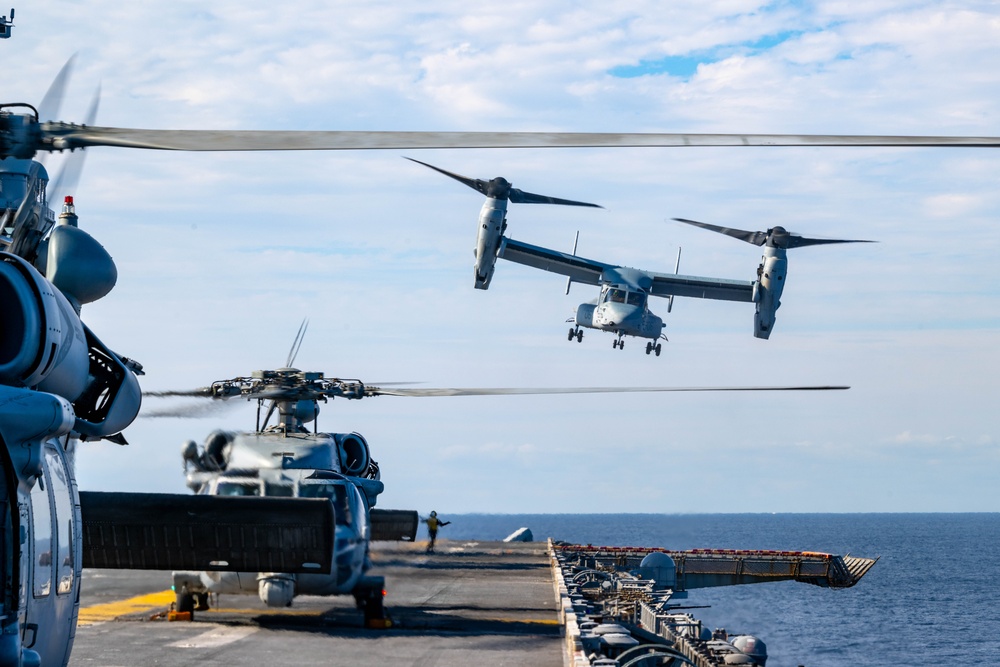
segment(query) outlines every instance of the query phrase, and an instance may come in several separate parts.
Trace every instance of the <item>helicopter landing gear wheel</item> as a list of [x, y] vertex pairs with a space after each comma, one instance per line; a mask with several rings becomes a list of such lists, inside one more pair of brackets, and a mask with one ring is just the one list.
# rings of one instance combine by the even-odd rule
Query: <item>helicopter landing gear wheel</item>
[[618, 345], [618, 340], [614, 340], [613, 343], [613, 348], [616, 349], [617, 349]]
[[583, 336], [583, 332], [582, 329], [581, 329], [576, 332], [576, 338], [578, 343], [583, 341], [582, 340]]
[[653, 349], [653, 345], [651, 342], [647, 342], [646, 349], [645, 351], [646, 355], [650, 355], [654, 348]]
[[575, 329], [571, 328], [569, 330], [568, 337], [568, 341], [572, 341], [576, 335], [576, 333]]
[[624, 349], [624, 340], [621, 338], [619, 338], [613, 342], [613, 348]]
[[655, 354], [657, 357], [660, 356], [661, 352], [662, 345], [659, 343], [657, 343], [654, 348]]
[[184, 589], [176, 593], [175, 610], [179, 613], [193, 613], [195, 609], [195, 595], [186, 591], [188, 590]]

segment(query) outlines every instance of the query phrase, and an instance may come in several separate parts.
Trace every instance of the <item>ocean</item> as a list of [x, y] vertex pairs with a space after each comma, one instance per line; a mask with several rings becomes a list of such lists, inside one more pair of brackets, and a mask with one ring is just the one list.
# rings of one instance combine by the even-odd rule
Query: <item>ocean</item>
[[523, 526], [530, 528], [536, 540], [555, 539], [582, 544], [662, 547], [668, 549], [710, 548], [807, 550], [881, 558], [872, 570], [852, 589], [832, 590], [795, 582], [780, 582], [691, 591], [686, 604], [712, 606], [691, 612], [711, 628], [724, 627], [733, 632], [754, 634], [763, 640], [768, 648], [768, 667], [851, 667], [901, 665], [997, 665], [1000, 661], [1000, 513], [975, 514], [716, 514], [694, 515], [621, 514], [564, 515], [441, 515], [452, 524], [442, 529], [439, 537], [455, 540], [499, 540]]

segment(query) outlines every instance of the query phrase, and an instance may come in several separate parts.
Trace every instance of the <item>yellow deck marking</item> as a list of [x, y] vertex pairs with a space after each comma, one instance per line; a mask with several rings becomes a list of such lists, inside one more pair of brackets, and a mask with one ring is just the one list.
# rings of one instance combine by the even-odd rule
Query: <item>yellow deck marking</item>
[[164, 591], [138, 596], [124, 600], [82, 607], [79, 612], [78, 626], [84, 626], [96, 623], [112, 620], [121, 616], [131, 614], [148, 611], [159, 608], [164, 608], [175, 600], [175, 593], [171, 590]]

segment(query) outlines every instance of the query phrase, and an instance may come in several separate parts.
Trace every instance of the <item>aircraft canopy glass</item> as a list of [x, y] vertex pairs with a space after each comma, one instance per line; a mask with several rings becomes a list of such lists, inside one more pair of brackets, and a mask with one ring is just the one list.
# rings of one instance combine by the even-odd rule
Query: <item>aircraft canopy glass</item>
[[245, 482], [223, 481], [218, 484], [216, 495], [223, 496], [261, 496], [261, 490], [259, 482]]
[[641, 291], [633, 291], [617, 288], [608, 288], [605, 292], [602, 301], [608, 303], [624, 303], [639, 307], [644, 307], [647, 299], [647, 294]]
[[334, 505], [336, 525], [351, 525], [353, 517], [351, 504], [348, 499], [348, 492], [345, 484], [331, 483], [321, 483], [317, 484], [299, 484], [299, 497], [308, 498], [330, 498]]

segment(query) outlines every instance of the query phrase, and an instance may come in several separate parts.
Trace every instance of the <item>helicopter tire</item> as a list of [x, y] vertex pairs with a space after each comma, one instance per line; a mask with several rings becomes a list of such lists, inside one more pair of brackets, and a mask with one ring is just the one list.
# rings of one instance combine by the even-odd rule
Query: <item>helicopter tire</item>
[[624, 348], [624, 340], [620, 340], [618, 346], [620, 350], [623, 350]]
[[655, 353], [657, 357], [661, 355], [661, 349], [662, 345], [658, 343], [657, 343], [654, 349]]
[[568, 341], [572, 341], [576, 334], [575, 330], [571, 328], [570, 327], [568, 337]]
[[651, 342], [647, 342], [646, 350], [645, 351], [646, 355], [650, 355], [654, 348]]
[[189, 613], [193, 614], [195, 610], [195, 595], [184, 590], [181, 591], [177, 592], [176, 599], [175, 610], [179, 613]]
[[614, 340], [613, 343], [613, 348], [616, 349], [617, 349], [618, 345], [618, 341], [616, 340]]
[[582, 342], [583, 335], [583, 331], [581, 330], [580, 330], [576, 332], [577, 343], [578, 342]]

